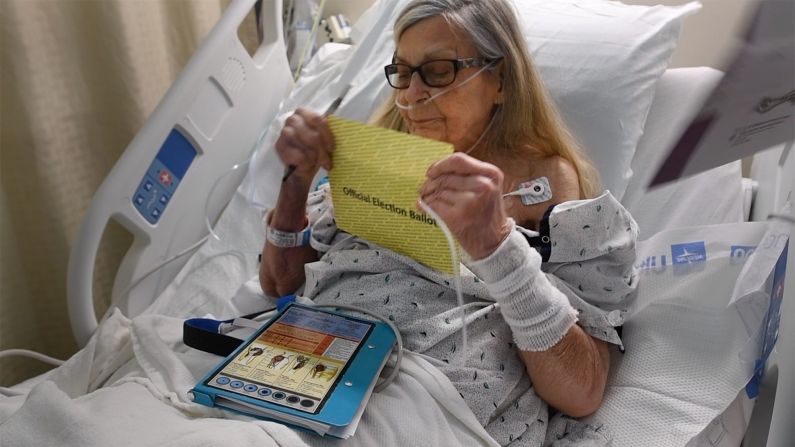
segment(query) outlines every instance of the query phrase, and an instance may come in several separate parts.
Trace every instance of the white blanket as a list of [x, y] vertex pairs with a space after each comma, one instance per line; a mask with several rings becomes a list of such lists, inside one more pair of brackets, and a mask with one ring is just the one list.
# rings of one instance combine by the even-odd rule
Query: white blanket
[[187, 392], [207, 371], [220, 361], [220, 357], [191, 349], [182, 344], [182, 319], [155, 315], [146, 315], [130, 320], [114, 310], [100, 326], [88, 345], [61, 367], [38, 380], [27, 395], [0, 399], [0, 437], [3, 446], [43, 446], [66, 445], [92, 446], [123, 445], [139, 446], [252, 445], [267, 446], [342, 445], [351, 446], [398, 445], [497, 445], [488, 436], [445, 377], [419, 356], [410, 354], [404, 357], [399, 378], [383, 392], [373, 395], [355, 437], [345, 441], [319, 438], [312, 434], [293, 430], [277, 423], [257, 420], [192, 403]]
[[[193, 404], [186, 393], [221, 358], [186, 348], [181, 342], [182, 318], [207, 314], [228, 318], [266, 307], [254, 278], [257, 270], [256, 249], [262, 245], [259, 216], [237, 196], [215, 229], [222, 235], [236, 235], [205, 244], [145, 315], [129, 320], [115, 311], [104, 320], [88, 345], [57, 370], [15, 388], [21, 391], [33, 387], [28, 396], [0, 398], [0, 442], [3, 446], [102, 445], [192, 445], [200, 444], [319, 445], [322, 440], [310, 434], [298, 433], [273, 423], [252, 420]], [[591, 419], [606, 424], [615, 437], [616, 445], [683, 445], [726, 408], [747, 379], [735, 374], [742, 365], [730, 362], [738, 353], [723, 356], [717, 372], [712, 357], [695, 356], [675, 343], [682, 327], [669, 318], [665, 324], [644, 324], [631, 318], [625, 332], [628, 351], [615, 366], [603, 408]], [[407, 356], [397, 382], [372, 398], [355, 437], [344, 445], [488, 445], [484, 431], [445, 377], [421, 358]], [[666, 302], [665, 297], [698, 301], [702, 288], [648, 288], [653, 282], [648, 277], [641, 281], [642, 294], [635, 318], [647, 320], [666, 306], [651, 306], [649, 300]], [[687, 241], [729, 237], [731, 225], [727, 227], [680, 230], [671, 236]], [[641, 242], [640, 258], [668, 251], [673, 240]], [[745, 246], [757, 245], [764, 231], [745, 223], [752, 231], [743, 238], [726, 241]], [[730, 264], [734, 262], [726, 244], [709, 259]], [[691, 277], [708, 290], [713, 277], [698, 275]], [[736, 347], [743, 340], [723, 337], [711, 347], [724, 343]], [[688, 422], [672, 435], [667, 421]], [[690, 385], [688, 395], [678, 395], [683, 376]], [[664, 382], [652, 380], [674, 365]], [[648, 356], [665, 345], [666, 357]], [[675, 284], [685, 279], [673, 269], [671, 280]], [[694, 324], [688, 329], [697, 332], [702, 325]], [[638, 408], [652, 411], [639, 416]]]

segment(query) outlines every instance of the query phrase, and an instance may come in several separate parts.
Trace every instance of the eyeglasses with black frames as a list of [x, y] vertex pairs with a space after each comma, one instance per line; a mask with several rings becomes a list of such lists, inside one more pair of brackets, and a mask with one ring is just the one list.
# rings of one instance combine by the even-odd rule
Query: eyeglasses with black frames
[[387, 80], [390, 86], [396, 89], [405, 89], [409, 87], [414, 72], [418, 73], [423, 83], [429, 87], [444, 87], [452, 84], [455, 80], [459, 71], [466, 68], [475, 67], [481, 67], [489, 64], [496, 60], [477, 57], [478, 58], [450, 59], [440, 59], [427, 61], [417, 66], [399, 63], [393, 63], [385, 66], [384, 68]]

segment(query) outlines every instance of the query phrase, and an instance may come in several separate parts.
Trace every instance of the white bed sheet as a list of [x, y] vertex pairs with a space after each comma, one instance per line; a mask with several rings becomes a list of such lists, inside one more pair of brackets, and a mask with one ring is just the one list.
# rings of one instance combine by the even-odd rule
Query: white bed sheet
[[[309, 446], [340, 445], [340, 441], [290, 429], [278, 423], [261, 421], [192, 403], [187, 392], [207, 371], [220, 361], [220, 357], [194, 350], [182, 344], [182, 318], [148, 314], [130, 320], [115, 310], [103, 321], [87, 346], [54, 372], [16, 388], [31, 390], [27, 395], [0, 399], [0, 438], [5, 446], [41, 446], [64, 445], [96, 446], [115, 445], [145, 446], [246, 445], [281, 446]], [[343, 443], [347, 446], [402, 445], [495, 445], [445, 377], [419, 355], [405, 355], [398, 379], [384, 391], [372, 396], [355, 437]]]
[[[14, 387], [19, 391], [32, 390], [28, 396], [0, 398], [0, 436], [4, 446], [104, 445], [157, 445], [194, 446], [200, 441], [210, 445], [340, 445], [336, 440], [320, 440], [313, 435], [294, 431], [274, 423], [259, 421], [208, 408], [191, 402], [186, 393], [221, 358], [186, 347], [181, 341], [183, 318], [191, 316], [211, 315], [226, 319], [270, 306], [268, 299], [262, 296], [257, 281], [257, 252], [263, 241], [259, 211], [250, 207], [242, 195], [237, 193], [215, 228], [222, 240], [210, 239], [189, 261], [177, 277], [145, 313], [131, 321], [116, 311], [105, 317], [87, 346], [54, 371]], [[355, 437], [345, 442], [345, 446], [399, 445], [495, 445], [449, 382], [438, 370], [418, 356], [407, 356], [404, 361], [399, 379], [385, 391], [373, 396]], [[241, 425], [241, 420], [255, 422]]]
[[[242, 314], [267, 302], [262, 296], [256, 280], [256, 262], [248, 262], [252, 255], [224, 253], [229, 247], [224, 240], [207, 243], [164, 295], [143, 315], [129, 320], [117, 312], [108, 315], [88, 346], [55, 371], [18, 387], [33, 389], [29, 396], [0, 399], [0, 436], [6, 445], [194, 445], [200, 440], [208, 445], [239, 443], [269, 445], [337, 445], [338, 441], [321, 441], [310, 434], [296, 433], [269, 422], [240, 423], [244, 418], [191, 403], [185, 392], [221, 358], [185, 347], [181, 342], [182, 316], [207, 314], [226, 317]], [[603, 407], [590, 420], [605, 427], [615, 438], [615, 445], [682, 445], [700, 432], [726, 409], [747, 380], [748, 370], [734, 361], [746, 339], [731, 330], [721, 330], [726, 339], [716, 345], [709, 337], [698, 341], [714, 355], [708, 356], [681, 349], [678, 344], [710, 327], [735, 328], [736, 316], [718, 311], [731, 295], [731, 283], [719, 294], [710, 289], [716, 276], [691, 276], [689, 282], [678, 280], [679, 288], [666, 287], [666, 295], [649, 289], [641, 297], [642, 310], [626, 324], [625, 337], [628, 353], [616, 357]], [[384, 392], [373, 396], [356, 436], [343, 445], [490, 445], [482, 436], [487, 436], [447, 379], [423, 359], [408, 356], [398, 381]], [[725, 233], [729, 226], [678, 230], [680, 239]], [[669, 239], [641, 243], [642, 256], [668, 247]], [[691, 316], [688, 333], [678, 329], [683, 310]], [[668, 277], [658, 278], [656, 288], [676, 280], [676, 272], [668, 271]], [[218, 226], [220, 230], [239, 227], [232, 218]], [[730, 263], [728, 252], [715, 262]], [[700, 295], [712, 298], [705, 303]], [[709, 326], [700, 323], [702, 316]]]

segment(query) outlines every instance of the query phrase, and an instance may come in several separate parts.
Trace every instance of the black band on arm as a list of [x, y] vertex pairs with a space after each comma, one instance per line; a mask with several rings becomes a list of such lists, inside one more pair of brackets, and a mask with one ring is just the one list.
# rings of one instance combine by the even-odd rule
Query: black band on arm
[[552, 245], [550, 234], [549, 218], [553, 209], [557, 205], [551, 205], [545, 212], [539, 224], [539, 235], [535, 237], [531, 237], [523, 233], [530, 246], [537, 250], [541, 256], [543, 262], [547, 262], [550, 258]]

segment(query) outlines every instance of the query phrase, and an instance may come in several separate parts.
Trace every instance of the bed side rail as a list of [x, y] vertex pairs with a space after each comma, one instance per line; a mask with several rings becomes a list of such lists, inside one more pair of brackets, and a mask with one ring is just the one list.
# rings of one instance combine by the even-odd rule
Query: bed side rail
[[[142, 128], [126, 149], [96, 193], [80, 227], [69, 260], [67, 286], [69, 314], [74, 334], [80, 346], [85, 345], [97, 325], [93, 301], [93, 274], [97, 251], [105, 228], [112, 219], [132, 233], [134, 240], [120, 267], [114, 284], [112, 302], [130, 317], [139, 314], [162, 292], [186, 262], [187, 256], [170, 264], [141, 280], [148, 271], [206, 236], [205, 207], [210, 211], [208, 216], [213, 223], [234, 192], [238, 182], [220, 182], [218, 188], [212, 189], [217, 179], [229, 172], [232, 166], [247, 160], [260, 133], [276, 115], [280, 104], [293, 87], [283, 36], [281, 0], [264, 0], [261, 13], [262, 42], [252, 58], [239, 40], [237, 30], [257, 0], [234, 0], [180, 74]], [[206, 203], [211, 190], [211, 201]]]

